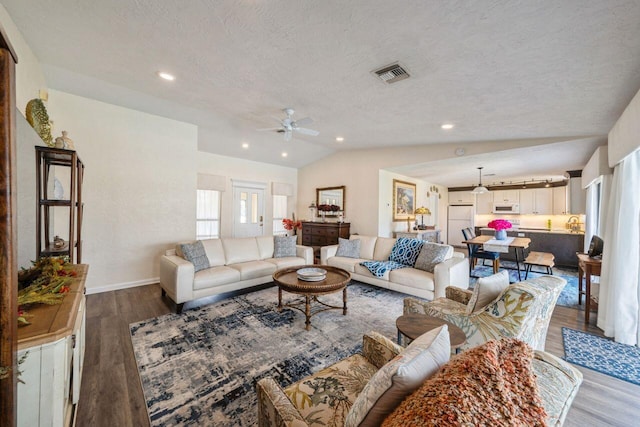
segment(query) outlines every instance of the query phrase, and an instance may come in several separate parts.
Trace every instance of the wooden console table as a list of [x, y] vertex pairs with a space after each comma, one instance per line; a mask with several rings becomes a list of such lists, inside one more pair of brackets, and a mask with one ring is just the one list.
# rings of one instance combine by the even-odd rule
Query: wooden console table
[[[585, 324], [589, 323], [591, 309], [597, 310], [598, 306], [597, 299], [594, 299], [591, 294], [591, 276], [600, 276], [601, 272], [601, 259], [589, 257], [587, 254], [580, 253], [576, 253], [578, 260], [578, 271], [579, 275], [578, 288], [578, 304], [581, 304], [582, 295], [585, 295]], [[585, 276], [585, 289], [583, 292], [583, 276]]]

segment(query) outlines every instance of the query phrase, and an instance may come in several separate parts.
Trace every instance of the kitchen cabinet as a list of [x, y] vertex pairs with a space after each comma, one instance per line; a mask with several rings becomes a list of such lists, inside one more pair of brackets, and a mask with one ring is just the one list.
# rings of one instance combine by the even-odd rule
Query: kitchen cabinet
[[436, 243], [442, 243], [440, 238], [441, 232], [440, 230], [419, 230], [411, 232], [395, 232], [394, 235], [395, 238], [405, 237], [406, 238], [415, 238], [423, 240], [427, 242]]
[[489, 191], [489, 192], [476, 195], [476, 214], [492, 214], [493, 210], [494, 192]]
[[568, 209], [568, 198], [567, 189], [566, 185], [561, 187], [553, 187], [552, 191], [553, 197], [553, 215], [565, 215], [569, 214]]
[[493, 192], [493, 197], [494, 203], [519, 203], [519, 190], [499, 190]]
[[530, 214], [551, 215], [553, 212], [553, 193], [551, 188], [537, 188], [535, 189], [527, 189], [519, 191], [520, 205], [520, 214]]
[[469, 191], [452, 191], [448, 193], [449, 201], [449, 205], [473, 205], [475, 202], [475, 195]]

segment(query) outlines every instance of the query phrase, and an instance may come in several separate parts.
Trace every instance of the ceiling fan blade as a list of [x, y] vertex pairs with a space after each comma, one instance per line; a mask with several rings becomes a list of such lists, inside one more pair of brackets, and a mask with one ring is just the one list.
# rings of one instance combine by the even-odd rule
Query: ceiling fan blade
[[290, 141], [292, 137], [292, 132], [290, 131], [285, 131], [284, 138], [285, 141]]
[[313, 119], [310, 118], [310, 117], [306, 117], [295, 121], [295, 125], [299, 127], [300, 126], [308, 125], [312, 123], [313, 123]]
[[295, 130], [296, 131], [302, 134], [313, 136], [317, 136], [319, 135], [319, 131], [314, 130], [305, 128], [296, 127]]
[[281, 127], [275, 127], [271, 128], [265, 128], [255, 129], [258, 131], [275, 131], [280, 130], [283, 128]]

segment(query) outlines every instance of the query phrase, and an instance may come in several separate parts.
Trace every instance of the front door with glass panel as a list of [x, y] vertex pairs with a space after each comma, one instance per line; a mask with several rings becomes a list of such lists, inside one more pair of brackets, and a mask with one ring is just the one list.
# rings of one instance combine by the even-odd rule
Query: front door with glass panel
[[264, 199], [265, 187], [257, 184], [254, 186], [234, 186], [234, 237], [249, 237], [260, 236], [264, 234]]

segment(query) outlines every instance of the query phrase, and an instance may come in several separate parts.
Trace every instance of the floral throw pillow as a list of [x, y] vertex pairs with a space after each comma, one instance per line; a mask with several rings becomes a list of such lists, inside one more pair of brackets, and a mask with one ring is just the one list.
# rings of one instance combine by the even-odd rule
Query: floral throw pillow
[[274, 258], [292, 257], [296, 257], [296, 250], [297, 236], [274, 236]]
[[360, 245], [361, 241], [359, 239], [355, 239], [351, 240], [347, 239], [339, 238], [339, 245], [335, 256], [353, 258], [360, 258]]
[[397, 239], [392, 249], [389, 259], [391, 261], [397, 262], [408, 266], [413, 267], [424, 243], [423, 240], [402, 237]]
[[185, 259], [193, 264], [195, 272], [205, 269], [210, 267], [209, 261], [204, 248], [202, 241], [198, 241], [188, 244], [181, 244], [180, 247], [183, 255]]

